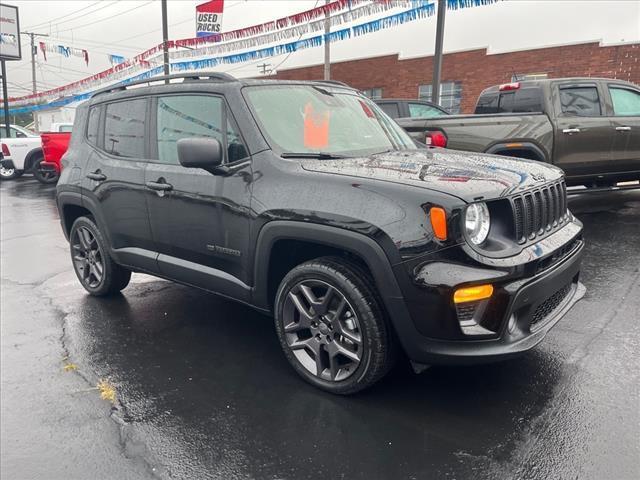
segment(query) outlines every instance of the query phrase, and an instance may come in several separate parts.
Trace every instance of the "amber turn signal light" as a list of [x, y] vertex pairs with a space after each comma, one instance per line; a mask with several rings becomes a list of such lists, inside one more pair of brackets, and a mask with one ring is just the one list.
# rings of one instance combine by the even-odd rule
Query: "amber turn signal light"
[[435, 237], [439, 240], [447, 240], [447, 228], [446, 213], [444, 209], [440, 207], [432, 207], [430, 210], [430, 220]]
[[493, 286], [489, 284], [485, 285], [481, 285], [470, 287], [462, 288], [455, 291], [454, 296], [454, 303], [456, 304], [469, 302], [481, 300], [485, 299], [490, 298], [493, 292]]

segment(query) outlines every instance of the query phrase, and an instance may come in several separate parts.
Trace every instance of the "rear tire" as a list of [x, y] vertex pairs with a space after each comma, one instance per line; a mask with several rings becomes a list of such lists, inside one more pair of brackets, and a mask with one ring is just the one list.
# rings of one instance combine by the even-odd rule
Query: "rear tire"
[[131, 275], [131, 271], [115, 263], [108, 252], [107, 245], [97, 225], [92, 217], [85, 216], [77, 218], [71, 228], [69, 237], [71, 256], [75, 272], [80, 282], [87, 292], [94, 296], [105, 296], [118, 293], [128, 285]]
[[58, 173], [54, 169], [46, 168], [42, 168], [43, 157], [38, 157], [35, 161], [33, 165], [33, 174], [36, 179], [41, 183], [46, 184], [52, 184], [57, 182], [59, 177]]
[[339, 257], [323, 257], [300, 264], [291, 270], [280, 283], [275, 302], [275, 323], [278, 336], [286, 357], [298, 374], [313, 385], [334, 394], [351, 394], [369, 387], [381, 379], [392, 368], [395, 357], [395, 340], [385, 318], [384, 312], [377, 299], [376, 291], [372, 281], [358, 266]]

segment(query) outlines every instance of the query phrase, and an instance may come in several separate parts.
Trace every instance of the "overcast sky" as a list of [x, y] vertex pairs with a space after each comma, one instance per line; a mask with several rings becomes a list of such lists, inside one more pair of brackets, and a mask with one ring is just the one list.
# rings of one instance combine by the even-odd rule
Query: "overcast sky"
[[[486, 47], [493, 53], [504, 51], [598, 40], [604, 44], [611, 44], [640, 41], [640, 0], [604, 1], [580, 0], [551, 0], [541, 1], [511, 0], [488, 6], [448, 12], [445, 33], [445, 52]], [[162, 41], [160, 1], [138, 0], [67, 1], [1, 0], [5, 3], [19, 6], [21, 30], [51, 35], [40, 40], [85, 49], [89, 52], [90, 63], [87, 67], [81, 59], [49, 54], [47, 62], [38, 54], [37, 75], [39, 89], [52, 88], [96, 73], [109, 67], [108, 54], [115, 54], [130, 57]], [[332, 45], [332, 59], [337, 60], [394, 53], [407, 57], [432, 54], [435, 29], [435, 16], [391, 29]], [[325, 0], [226, 0], [222, 29], [226, 31], [259, 23], [311, 8]], [[204, 0], [169, 0], [169, 38], [175, 39], [195, 36], [195, 6]], [[23, 61], [7, 63], [10, 97], [30, 93], [31, 75], [28, 43], [29, 37], [22, 35]], [[289, 56], [279, 69], [322, 62], [322, 47], [299, 52]], [[261, 62], [220, 67], [239, 76], [253, 76], [258, 74], [257, 64]], [[285, 56], [265, 60], [274, 67], [285, 60]]]

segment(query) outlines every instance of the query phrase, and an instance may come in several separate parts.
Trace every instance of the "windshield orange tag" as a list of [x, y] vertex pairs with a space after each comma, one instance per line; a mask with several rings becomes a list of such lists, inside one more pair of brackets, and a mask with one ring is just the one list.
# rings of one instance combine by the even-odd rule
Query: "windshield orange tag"
[[311, 103], [310, 102], [305, 105], [304, 116], [304, 147], [311, 149], [318, 149], [327, 148], [329, 141], [329, 112], [316, 113]]

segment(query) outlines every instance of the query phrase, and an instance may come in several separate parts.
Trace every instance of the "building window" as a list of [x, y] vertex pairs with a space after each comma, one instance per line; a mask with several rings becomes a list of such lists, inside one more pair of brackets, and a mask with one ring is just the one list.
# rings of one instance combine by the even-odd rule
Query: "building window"
[[[440, 97], [439, 102], [435, 102], [437, 103], [451, 113], [455, 114], [460, 113], [461, 108], [462, 90], [462, 83], [458, 81], [441, 82]], [[418, 95], [420, 100], [432, 101], [432, 85], [420, 85]]]
[[362, 93], [369, 98], [373, 100], [381, 99], [383, 98], [382, 94], [382, 90], [381, 86], [376, 88], [372, 88], [363, 90]]
[[531, 80], [537, 80], [549, 78], [547, 73], [530, 73], [528, 74], [513, 74], [511, 78], [511, 82], [515, 82]]

